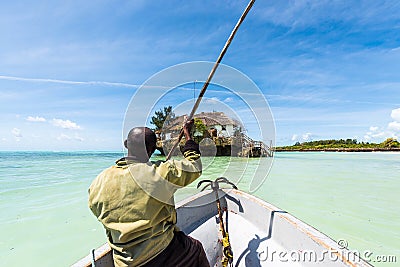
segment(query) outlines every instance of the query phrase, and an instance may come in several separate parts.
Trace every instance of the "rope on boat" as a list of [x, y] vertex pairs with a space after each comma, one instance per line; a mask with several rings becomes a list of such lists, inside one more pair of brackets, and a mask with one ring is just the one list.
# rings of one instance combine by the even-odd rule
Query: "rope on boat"
[[[192, 109], [190, 114], [187, 118], [187, 122], [188, 121], [192, 120], [195, 113], [204, 95], [211, 80], [221, 61], [232, 41], [237, 31], [255, 2], [255, 0], [251, 0], [244, 11], [231, 33], [222, 50], [209, 75], [201, 90], [197, 99]], [[180, 133], [178, 138], [169, 152], [166, 158], [166, 161], [170, 159], [175, 149], [176, 149], [180, 142], [184, 134], [183, 130], [181, 129]]]
[[91, 262], [91, 266], [94, 267], [95, 267], [95, 249], [92, 249], [91, 252], [91, 257], [92, 255]]
[[201, 191], [205, 189], [209, 186], [211, 186], [211, 188], [215, 193], [217, 207], [218, 213], [220, 229], [222, 234], [223, 256], [224, 254], [224, 256], [221, 262], [223, 267], [227, 267], [228, 265], [232, 267], [233, 265], [233, 253], [229, 238], [229, 234], [226, 228], [225, 227], [223, 220], [223, 212], [219, 198], [218, 192], [219, 188], [219, 183], [225, 183], [231, 185], [234, 189], [238, 188], [231, 182], [226, 178], [222, 177], [218, 177], [215, 181], [207, 180], [203, 180], [198, 183], [197, 188], [199, 188], [202, 183], [207, 183], [207, 185], [203, 187]]

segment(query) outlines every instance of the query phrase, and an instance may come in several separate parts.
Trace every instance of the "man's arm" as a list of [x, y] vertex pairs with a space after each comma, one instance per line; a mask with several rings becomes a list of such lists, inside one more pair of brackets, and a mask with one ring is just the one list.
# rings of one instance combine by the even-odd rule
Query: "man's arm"
[[194, 118], [184, 124], [183, 130], [186, 141], [183, 151], [183, 154], [186, 159], [190, 161], [194, 161], [199, 159], [200, 157], [199, 145], [194, 141], [193, 140], [191, 134], [191, 130], [193, 126], [194, 122]]
[[159, 174], [172, 183], [179, 186], [185, 186], [191, 183], [195, 180], [201, 175], [202, 171], [202, 163], [201, 165], [199, 146], [192, 138], [190, 132], [192, 127], [194, 123], [194, 119], [185, 123], [183, 129], [186, 141], [185, 145], [183, 149], [184, 160], [169, 160], [165, 162], [160, 165], [158, 170]]

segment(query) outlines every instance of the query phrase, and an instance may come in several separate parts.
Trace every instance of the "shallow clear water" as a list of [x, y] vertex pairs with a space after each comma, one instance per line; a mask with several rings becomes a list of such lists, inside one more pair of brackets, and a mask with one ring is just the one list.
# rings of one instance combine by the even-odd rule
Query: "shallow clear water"
[[[68, 266], [89, 253], [90, 249], [97, 247], [106, 241], [104, 231], [87, 206], [87, 188], [99, 172], [113, 164], [123, 153], [99, 152], [0, 152], [0, 266]], [[291, 213], [336, 240], [346, 238], [350, 249], [369, 250], [375, 255], [396, 255], [398, 265], [400, 261], [400, 172], [400, 153], [276, 153], [274, 162], [267, 180], [253, 194]], [[244, 173], [241, 168], [243, 159], [233, 159], [237, 164], [231, 164], [228, 178], [237, 181], [240, 189], [248, 191], [253, 175], [252, 171], [260, 164], [261, 170], [268, 170], [268, 158], [260, 161], [253, 159], [248, 161]], [[215, 158], [205, 171], [202, 178], [215, 179], [227, 166], [228, 158]], [[180, 190], [176, 195], [177, 201], [197, 192], [196, 182], [188, 187]], [[394, 266], [397, 264], [381, 264], [374, 262], [375, 266]], [[236, 172], [242, 178], [234, 177]]]

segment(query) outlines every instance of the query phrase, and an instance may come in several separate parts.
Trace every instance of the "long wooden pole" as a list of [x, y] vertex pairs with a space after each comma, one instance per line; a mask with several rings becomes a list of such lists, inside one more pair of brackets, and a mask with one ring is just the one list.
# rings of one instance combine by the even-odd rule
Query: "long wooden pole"
[[[200, 92], [200, 93], [194, 105], [190, 114], [187, 119], [187, 121], [189, 121], [194, 118], [193, 117], [195, 113], [198, 108], [201, 101], [206, 91], [208, 86], [214, 75], [220, 63], [232, 41], [237, 31], [255, 2], [255, 0], [251, 0], [244, 11], [231, 33], [221, 52], [210, 73]], [[171, 149], [168, 154], [166, 160], [170, 159], [174, 151], [179, 144], [184, 134], [182, 130], [181, 130], [177, 141], [176, 141]]]

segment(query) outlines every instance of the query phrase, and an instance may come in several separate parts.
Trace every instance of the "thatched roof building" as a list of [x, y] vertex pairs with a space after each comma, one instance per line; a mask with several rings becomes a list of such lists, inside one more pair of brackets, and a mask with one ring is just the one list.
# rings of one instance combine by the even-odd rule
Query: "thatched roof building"
[[[202, 113], [195, 114], [193, 118], [201, 120], [208, 130], [215, 129], [217, 133], [226, 137], [233, 136], [241, 132], [244, 126], [238, 121], [229, 117], [223, 112], [200, 112]], [[178, 133], [181, 129], [184, 121], [184, 116], [179, 116], [167, 121], [164, 125], [163, 130], [164, 134], [174, 134]]]
[[[255, 141], [243, 133], [243, 125], [238, 121], [229, 117], [224, 112], [202, 112], [195, 115], [194, 118], [201, 121], [203, 125], [197, 128], [194, 134], [194, 140], [199, 143], [203, 140], [203, 144], [200, 149], [203, 156], [237, 156], [252, 157], [271, 156], [272, 154], [270, 148], [260, 141]], [[159, 141], [158, 149], [164, 154], [164, 148], [168, 151], [168, 147], [171, 148], [181, 129], [184, 121], [184, 116], [179, 116], [168, 120], [164, 124], [161, 135], [162, 137]]]

